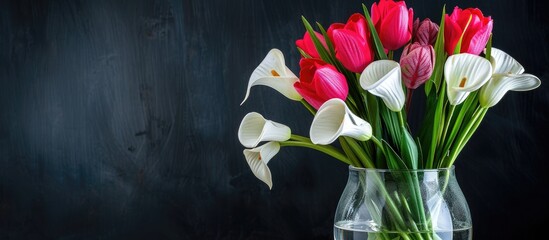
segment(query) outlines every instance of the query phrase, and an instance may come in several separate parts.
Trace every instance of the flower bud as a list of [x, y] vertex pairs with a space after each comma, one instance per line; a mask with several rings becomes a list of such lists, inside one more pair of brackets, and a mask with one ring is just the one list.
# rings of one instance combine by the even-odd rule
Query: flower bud
[[415, 89], [426, 81], [431, 77], [433, 71], [435, 59], [435, 55], [433, 47], [430, 45], [422, 45], [417, 43], [407, 45], [404, 49], [400, 59], [400, 64], [402, 73], [402, 77], [405, 84], [408, 89]]
[[300, 80], [294, 84], [294, 86], [298, 93], [310, 104], [317, 109], [325, 102], [333, 98], [338, 98], [344, 100], [346, 99], [349, 91], [346, 79], [344, 75], [337, 71], [335, 67], [318, 59], [308, 59], [304, 58], [300, 60]]
[[474, 8], [468, 8], [463, 10], [458, 7], [455, 7], [451, 15], [445, 14], [445, 26], [444, 30], [445, 40], [445, 46], [446, 52], [450, 55], [454, 54], [455, 49], [461, 38], [461, 44], [460, 53], [468, 53], [478, 55], [483, 51], [489, 39], [493, 26], [493, 20], [489, 17], [484, 17], [480, 9]]
[[414, 25], [414, 35], [413, 42], [416, 42], [422, 45], [434, 45], [436, 41], [437, 35], [439, 30], [439, 26], [428, 18], [427, 18], [422, 21], [417, 20], [417, 25], [418, 26]]

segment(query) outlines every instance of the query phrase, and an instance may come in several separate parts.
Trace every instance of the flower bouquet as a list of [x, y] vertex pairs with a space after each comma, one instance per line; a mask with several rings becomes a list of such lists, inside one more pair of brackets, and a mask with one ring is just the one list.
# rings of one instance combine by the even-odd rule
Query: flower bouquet
[[[243, 117], [237, 136], [245, 148], [244, 156], [255, 176], [272, 188], [272, 180], [268, 164], [282, 147], [305, 147], [320, 151], [350, 166], [349, 181], [336, 211], [335, 238], [400, 239], [471, 239], [470, 231], [460, 236], [456, 231], [470, 228], [471, 223], [467, 205], [453, 175], [453, 164], [480, 124], [488, 109], [498, 103], [508, 91], [525, 91], [537, 88], [541, 81], [535, 76], [524, 73], [524, 68], [514, 59], [503, 51], [491, 46], [493, 21], [476, 8], [461, 9], [456, 6], [450, 15], [443, 9], [439, 26], [428, 19], [414, 21], [413, 10], [404, 1], [382, 0], [372, 4], [370, 11], [363, 4], [363, 14], [357, 13], [350, 16], [346, 23], [335, 23], [326, 28], [316, 22], [316, 29], [303, 17], [306, 33], [295, 43], [301, 55], [299, 78], [286, 66], [283, 53], [273, 48], [250, 76], [244, 104], [253, 86], [262, 85], [272, 88], [291, 100], [298, 101], [314, 116], [308, 137], [294, 134], [288, 126], [265, 118], [260, 113], [252, 112]], [[414, 90], [423, 85], [425, 97], [425, 114], [419, 129], [410, 129], [407, 120]]]

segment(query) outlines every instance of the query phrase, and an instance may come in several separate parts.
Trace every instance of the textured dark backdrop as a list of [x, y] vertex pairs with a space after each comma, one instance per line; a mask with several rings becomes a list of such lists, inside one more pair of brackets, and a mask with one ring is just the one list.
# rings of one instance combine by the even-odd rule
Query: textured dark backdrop
[[[253, 176], [244, 159], [236, 135], [239, 121], [248, 111], [257, 111], [274, 120], [288, 124], [297, 132], [306, 135], [312, 119], [301, 106], [264, 87], [254, 87], [250, 99], [240, 107], [249, 75], [271, 47], [280, 48], [286, 55], [288, 66], [297, 73], [298, 55], [293, 42], [303, 34], [300, 15], [327, 25], [332, 22], [343, 22], [351, 14], [361, 10], [361, 1], [295, 0], [184, 1], [153, 0], [117, 1], [2, 1], [0, 6], [0, 239], [330, 239], [334, 211], [347, 177], [346, 166], [316, 152], [303, 149], [283, 149], [270, 164], [274, 181], [272, 192]], [[475, 239], [525, 239], [546, 230], [549, 214], [548, 201], [543, 196], [548, 184], [549, 62], [549, 24], [544, 0], [530, 1], [503, 0], [493, 1], [461, 0], [460, 7], [478, 6], [494, 18], [494, 46], [505, 50], [521, 62], [528, 72], [539, 76], [543, 82], [539, 89], [523, 94], [511, 93], [491, 111], [457, 163], [457, 174], [473, 214]], [[413, 7], [417, 16], [438, 20], [443, 1], [411, 1], [407, 4]], [[459, 1], [446, 1], [450, 9]]]

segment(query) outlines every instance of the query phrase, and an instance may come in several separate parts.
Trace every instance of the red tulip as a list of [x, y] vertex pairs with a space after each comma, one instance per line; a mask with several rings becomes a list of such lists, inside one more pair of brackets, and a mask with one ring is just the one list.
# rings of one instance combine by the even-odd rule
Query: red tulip
[[337, 71], [335, 67], [319, 59], [307, 58], [302, 58], [299, 64], [301, 69], [300, 72], [300, 80], [294, 84], [294, 87], [301, 96], [310, 104], [317, 109], [325, 102], [333, 98], [338, 98], [344, 101], [348, 94], [348, 86], [344, 75]]
[[359, 73], [363, 71], [369, 63], [373, 61], [375, 56], [374, 53], [373, 46], [370, 39], [370, 34], [365, 17], [361, 14], [355, 13], [348, 20], [346, 24], [336, 23], [331, 25], [328, 31], [328, 36], [333, 42], [336, 54], [336, 58], [341, 62], [344, 67], [353, 72]]
[[390, 50], [395, 50], [400, 48], [409, 42], [412, 36], [413, 24], [413, 8], [408, 9], [405, 2], [403, 1], [396, 2], [392, 0], [380, 0], [379, 4], [375, 3], [372, 6], [371, 10], [372, 16], [372, 20], [384, 48]]
[[414, 31], [413, 42], [416, 42], [421, 44], [422, 45], [434, 45], [436, 40], [439, 29], [439, 26], [435, 23], [434, 23], [428, 18], [427, 18], [422, 21], [420, 23], [418, 18], [414, 23]]
[[[313, 58], [320, 58], [320, 56], [309, 33], [306, 31], [302, 39], [297, 40], [296, 43], [297, 47], [298, 47], [306, 53]], [[315, 31], [316, 32], [314, 32], [316, 36], [320, 41], [327, 50], [327, 48], [326, 43], [324, 38], [323, 35]]]
[[429, 79], [433, 71], [435, 57], [434, 48], [430, 45], [423, 45], [419, 43], [414, 43], [406, 46], [403, 51], [400, 61], [400, 63], [402, 74], [402, 78], [405, 84], [408, 89], [415, 89]]
[[484, 17], [480, 9], [474, 8], [468, 8], [463, 10], [458, 7], [455, 7], [451, 15], [445, 14], [445, 27], [444, 31], [445, 39], [445, 46], [446, 52], [450, 55], [454, 54], [454, 50], [461, 37], [462, 39], [460, 53], [468, 53], [477, 55], [481, 53], [485, 47], [489, 39], [493, 26], [493, 20], [489, 17]]

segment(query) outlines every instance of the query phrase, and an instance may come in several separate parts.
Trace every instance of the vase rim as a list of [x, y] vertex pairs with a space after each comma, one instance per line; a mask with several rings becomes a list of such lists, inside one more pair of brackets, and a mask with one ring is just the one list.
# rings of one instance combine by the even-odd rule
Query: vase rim
[[451, 171], [455, 169], [455, 165], [450, 166], [452, 167], [447, 168], [443, 168], [423, 169], [390, 169], [370, 168], [365, 168], [357, 167], [350, 165], [349, 166], [349, 171], [354, 171], [375, 172], [381, 173], [390, 172], [436, 172]]

